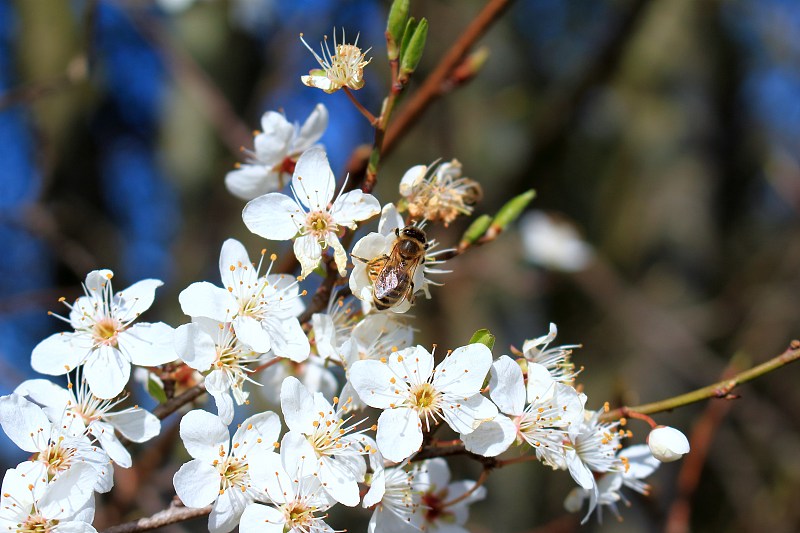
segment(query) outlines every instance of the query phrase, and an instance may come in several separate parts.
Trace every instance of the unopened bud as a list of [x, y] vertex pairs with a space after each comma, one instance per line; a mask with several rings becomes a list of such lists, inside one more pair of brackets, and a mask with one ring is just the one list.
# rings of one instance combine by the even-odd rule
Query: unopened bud
[[[406, 78], [416, 70], [422, 55], [426, 42], [428, 30], [428, 24], [427, 19], [423, 18], [414, 26], [413, 34], [408, 41], [408, 43], [403, 49], [401, 53], [400, 66], [400, 78]], [[405, 43], [405, 34], [404, 36], [404, 45]]]
[[495, 341], [495, 336], [487, 329], [480, 329], [475, 332], [470, 339], [469, 344], [473, 344], [478, 343], [482, 344], [486, 346], [491, 350], [493, 348]]
[[653, 456], [661, 462], [671, 462], [677, 460], [690, 451], [690, 446], [687, 437], [680, 431], [674, 428], [666, 426], [658, 426], [649, 433], [647, 440], [648, 445]]
[[484, 214], [476, 218], [471, 224], [462, 236], [459, 248], [465, 248], [479, 240], [486, 232], [489, 228], [493, 218], [489, 215]]
[[400, 44], [403, 38], [403, 34], [408, 16], [410, 0], [394, 0], [390, 9], [387, 21], [386, 33], [388, 58], [390, 61], [398, 59], [400, 52]]
[[498, 233], [502, 231], [511, 223], [518, 218], [531, 201], [533, 200], [536, 194], [532, 189], [511, 199], [501, 208], [495, 216], [491, 225], [491, 229]]

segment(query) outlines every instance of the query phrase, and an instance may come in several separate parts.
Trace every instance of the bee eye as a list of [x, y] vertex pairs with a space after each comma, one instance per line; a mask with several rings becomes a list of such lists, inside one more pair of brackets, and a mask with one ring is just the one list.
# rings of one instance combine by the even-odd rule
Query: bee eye
[[399, 238], [400, 230], [399, 228], [395, 228], [395, 232], [396, 236], [398, 236]]

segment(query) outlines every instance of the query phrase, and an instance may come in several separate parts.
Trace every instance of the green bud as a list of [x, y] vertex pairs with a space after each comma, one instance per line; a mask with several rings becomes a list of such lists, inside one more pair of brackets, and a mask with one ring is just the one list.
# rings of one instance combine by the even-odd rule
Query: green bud
[[469, 344], [473, 344], [478, 343], [482, 344], [486, 346], [491, 350], [493, 348], [495, 341], [495, 336], [487, 329], [480, 329], [475, 332], [470, 339]]
[[511, 199], [501, 208], [495, 216], [491, 226], [492, 230], [499, 232], [505, 229], [511, 223], [517, 219], [528, 205], [534, 198], [537, 193], [532, 189]]
[[147, 387], [148, 393], [157, 401], [161, 404], [166, 403], [168, 399], [162, 385], [156, 380], [151, 377], [148, 378]]
[[407, 45], [403, 49], [400, 61], [400, 77], [404, 78], [415, 71], [419, 63], [426, 43], [428, 28], [428, 24], [427, 19], [423, 18], [419, 22], [414, 29], [413, 34], [409, 40]]
[[403, 33], [405, 28], [409, 10], [409, 0], [394, 0], [391, 6], [388, 17], [386, 31], [388, 58], [390, 61], [395, 60], [399, 57], [400, 51], [399, 45], [403, 37]]
[[409, 17], [406, 22], [405, 29], [403, 33], [400, 50], [400, 56], [401, 58], [405, 55], [410, 42], [416, 28], [419, 22], [413, 17]]
[[493, 218], [489, 215], [484, 214], [473, 220], [472, 222], [461, 238], [459, 248], [464, 248], [478, 241], [486, 232], [489, 228]]

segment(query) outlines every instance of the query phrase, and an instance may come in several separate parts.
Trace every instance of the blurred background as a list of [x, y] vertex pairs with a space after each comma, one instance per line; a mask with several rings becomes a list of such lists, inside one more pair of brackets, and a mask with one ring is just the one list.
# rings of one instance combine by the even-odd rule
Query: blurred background
[[[800, 224], [800, 3], [792, 0], [518, 0], [478, 44], [490, 52], [480, 76], [437, 102], [403, 137], [381, 170], [376, 196], [384, 203], [397, 200], [397, 182], [407, 168], [439, 158], [461, 160], [465, 174], [483, 184], [485, 196], [475, 213], [494, 213], [509, 197], [535, 187], [537, 211], [494, 242], [449, 262], [443, 285], [414, 308], [419, 343], [452, 348], [465, 344], [474, 330], [485, 327], [497, 335], [496, 356], [558, 324], [557, 344], [583, 344], [574, 356], [590, 408], [649, 402], [691, 390], [780, 354], [800, 332]], [[317, 65], [297, 38], [302, 31], [312, 46], [338, 27], [373, 51], [360, 101], [376, 113], [389, 85], [383, 34], [388, 0], [190, 0], [130, 1], [0, 0], [0, 355], [0, 393], [6, 394], [32, 374], [30, 351], [44, 337], [64, 328], [45, 311], [61, 312], [57, 297], [76, 298], [87, 271], [102, 267], [114, 269], [117, 289], [149, 276], [166, 282], [146, 320], [184, 324], [176, 295], [194, 280], [218, 281], [217, 260], [222, 240], [234, 236], [253, 250], [290, 251], [250, 234], [241, 222], [242, 202], [225, 191], [223, 178], [249, 147], [263, 111], [282, 109], [289, 120], [302, 122], [319, 101], [329, 108], [331, 120], [323, 141], [339, 178], [354, 148], [372, 141], [372, 129], [341, 92], [331, 95], [303, 86], [298, 77]], [[740, 400], [707, 402], [655, 417], [658, 422], [680, 428], [692, 438], [693, 453], [651, 476], [652, 497], [633, 495], [620, 523], [608, 512], [602, 525], [564, 513], [562, 501], [574, 484], [569, 476], [529, 462], [491, 475], [487, 501], [473, 506], [469, 529], [475, 532], [584, 531], [800, 531], [800, 390], [795, 386], [800, 368], [790, 366], [736, 390]], [[122, 472], [95, 525], [100, 528], [163, 508], [172, 493], [171, 478], [180, 461], [169, 463], [140, 447], [141, 468]], [[485, 3], [472, 0], [416, 0], [411, 13], [430, 21], [429, 44], [408, 94], [411, 94]], [[431, 231], [444, 246], [455, 245], [467, 221]], [[204, 531], [205, 519], [170, 527], [175, 531]], [[454, 461], [460, 476], [477, 476], [473, 463]], [[13, 466], [21, 457], [6, 443], [3, 462]], [[641, 442], [648, 428], [635, 420], [630, 427]], [[553, 231], [552, 220], [578, 229]]]

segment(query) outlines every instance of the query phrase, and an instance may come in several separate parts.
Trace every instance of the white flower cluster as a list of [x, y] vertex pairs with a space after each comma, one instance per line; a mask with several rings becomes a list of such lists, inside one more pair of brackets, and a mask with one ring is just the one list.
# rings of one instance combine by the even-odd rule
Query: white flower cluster
[[[476, 341], [448, 352], [437, 362], [433, 352], [416, 343], [408, 314], [419, 292], [431, 297], [429, 274], [445, 274], [421, 223], [410, 223], [421, 215], [445, 225], [470, 212], [481, 188], [462, 174], [456, 160], [432, 169], [413, 167], [400, 184], [401, 203], [383, 205], [367, 191], [338, 189], [324, 149], [317, 144], [327, 123], [327, 110], [319, 104], [303, 126], [292, 126], [279, 113], [266, 113], [247, 162], [225, 180], [231, 192], [249, 201], [241, 214], [248, 230], [269, 240], [291, 240], [300, 275], [274, 272], [276, 257], [263, 250], [255, 263], [239, 240], [225, 240], [219, 259], [220, 285], [201, 280], [179, 293], [180, 308], [191, 321], [177, 327], [135, 321], [152, 305], [159, 280], [144, 280], [114, 294], [109, 269], [90, 272], [84, 284], [84, 295], [68, 306], [70, 331], [51, 335], [32, 351], [33, 368], [54, 377], [72, 372], [76, 381], [64, 389], [46, 380], [29, 380], [0, 400], [0, 425], [15, 444], [33, 455], [4, 476], [0, 520], [15, 531], [93, 531], [94, 492], [107, 492], [113, 486], [113, 464], [127, 469], [133, 462], [126, 442], [144, 442], [160, 433], [160, 420], [137, 406], [118, 410], [134, 364], [148, 368], [157, 384], [161, 364], [196, 379], [214, 399], [217, 415], [197, 408], [183, 414], [179, 434], [191, 459], [173, 477], [175, 491], [186, 507], [212, 507], [208, 524], [211, 533], [270, 531], [331, 532], [327, 511], [336, 504], [373, 509], [369, 532], [464, 531], [470, 504], [486, 497], [482, 481], [451, 481], [446, 460], [436, 456], [439, 430], [458, 436], [449, 446], [491, 459], [514, 447], [554, 469], [568, 471], [578, 485], [565, 504], [575, 511], [588, 499], [588, 514], [607, 505], [615, 512], [623, 485], [645, 494], [647, 486], [642, 480], [662, 461], [674, 460], [689, 449], [678, 431], [660, 427], [651, 434], [649, 446], [621, 447], [628, 434], [619, 421], [603, 422], [602, 411], [585, 410], [587, 396], [574, 387], [578, 374], [570, 358], [575, 345], [551, 347], [558, 330], [525, 342], [522, 352], [494, 357], [488, 346]], [[323, 276], [345, 287], [331, 298], [326, 312], [307, 313], [301, 286], [324, 263]], [[249, 404], [250, 385], [258, 385], [280, 412], [266, 411], [248, 416], [229, 434], [239, 406]], [[380, 214], [379, 228], [358, 240], [347, 254], [358, 224]], [[280, 191], [288, 175], [289, 196]], [[367, 406], [379, 412], [372, 421]]]

